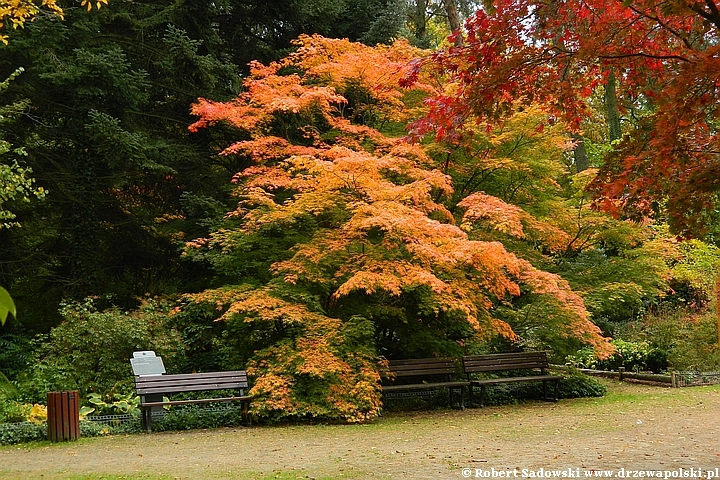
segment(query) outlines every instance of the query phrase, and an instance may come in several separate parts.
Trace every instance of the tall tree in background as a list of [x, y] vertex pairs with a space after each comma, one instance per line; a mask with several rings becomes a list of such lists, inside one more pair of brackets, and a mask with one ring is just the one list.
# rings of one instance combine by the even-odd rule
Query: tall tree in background
[[701, 235], [714, 216], [718, 191], [717, 177], [720, 138], [717, 129], [720, 75], [719, 39], [720, 15], [714, 1], [690, 3], [643, 1], [615, 2], [607, 0], [547, 2], [528, 0], [498, 0], [488, 8], [480, 10], [467, 23], [468, 33], [464, 47], [439, 53], [434, 60], [458, 82], [458, 91], [436, 102], [428, 120], [453, 131], [458, 120], [472, 113], [487, 121], [494, 121], [509, 111], [514, 100], [523, 94], [531, 100], [553, 105], [555, 112], [577, 128], [587, 110], [587, 100], [598, 86], [607, 85], [613, 71], [622, 97], [618, 103], [621, 109], [642, 107], [643, 113], [636, 126], [607, 160], [594, 186], [605, 209], [639, 218], [666, 208], [671, 225], [677, 232]]
[[[435, 47], [444, 41], [448, 35], [452, 34], [455, 45], [462, 45], [462, 23], [476, 7], [475, 2], [464, 0], [419, 0], [407, 3], [407, 15], [412, 41], [423, 47]], [[439, 28], [442, 33], [438, 37], [438, 31], [430, 32]]]
[[[25, 320], [39, 319], [45, 325], [54, 323], [59, 300], [109, 294], [123, 307], [133, 306], [136, 297], [176, 290], [189, 275], [179, 263], [178, 243], [186, 229], [192, 237], [200, 233], [190, 222], [213, 214], [214, 197], [221, 198], [223, 186], [236, 168], [210, 162], [209, 138], [188, 136], [185, 127], [190, 120], [188, 106], [201, 91], [222, 99], [234, 93], [238, 85], [237, 68], [223, 55], [221, 42], [210, 22], [215, 13], [187, 3], [183, 8], [171, 8], [158, 4], [120, 4], [98, 11], [68, 10], [64, 22], [42, 17], [13, 33], [11, 41], [4, 49], [0, 71], [8, 71], [21, 64], [26, 70], [6, 91], [8, 100], [25, 105], [16, 121], [2, 126], [5, 138], [14, 145], [22, 145], [27, 155], [18, 160], [22, 166], [32, 168], [38, 185], [52, 192], [43, 203], [33, 204], [16, 212], [24, 228], [0, 232], [0, 283], [11, 289]], [[189, 30], [200, 37], [192, 39]], [[37, 291], [44, 292], [39, 302]]]

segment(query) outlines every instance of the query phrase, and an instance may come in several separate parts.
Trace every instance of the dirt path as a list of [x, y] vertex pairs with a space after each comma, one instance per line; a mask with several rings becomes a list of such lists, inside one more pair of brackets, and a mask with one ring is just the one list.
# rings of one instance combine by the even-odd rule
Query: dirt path
[[492, 468], [522, 478], [522, 474], [541, 476], [554, 469], [571, 476], [593, 470], [658, 470], [686, 478], [697, 478], [697, 469], [703, 468], [702, 477], [707, 477], [706, 471], [720, 466], [720, 388], [671, 389], [612, 383], [610, 396], [600, 399], [563, 400], [557, 404], [540, 402], [514, 406], [458, 411], [412, 413], [388, 416], [373, 425], [351, 426], [326, 425], [224, 429], [86, 439], [68, 444], [0, 448], [0, 478], [102, 478], [111, 473], [113, 478], [283, 478], [348, 478], [459, 479], [478, 474], [492, 474]]

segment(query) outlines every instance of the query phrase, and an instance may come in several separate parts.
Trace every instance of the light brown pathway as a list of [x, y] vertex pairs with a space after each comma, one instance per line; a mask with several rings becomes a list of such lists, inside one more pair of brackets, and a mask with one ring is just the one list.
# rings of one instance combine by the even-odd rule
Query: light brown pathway
[[372, 425], [327, 425], [237, 428], [86, 439], [68, 444], [0, 448], [0, 478], [101, 478], [107, 474], [121, 475], [110, 478], [251, 478], [304, 478], [461, 479], [503, 470], [522, 479], [522, 473], [545, 475], [553, 470], [570, 475], [598, 470], [660, 470], [687, 476], [703, 468], [703, 476], [720, 465], [720, 387], [673, 389], [614, 383], [610, 384], [612, 393], [603, 399], [562, 400], [556, 404], [543, 402], [460, 411], [422, 412], [389, 415]]

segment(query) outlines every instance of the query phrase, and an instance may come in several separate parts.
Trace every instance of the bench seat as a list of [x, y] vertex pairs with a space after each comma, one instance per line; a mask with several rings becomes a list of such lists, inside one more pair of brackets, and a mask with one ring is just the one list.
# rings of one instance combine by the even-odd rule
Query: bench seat
[[466, 381], [452, 381], [450, 382], [439, 382], [425, 383], [402, 385], [389, 385], [383, 386], [383, 392], [405, 391], [412, 390], [422, 390], [432, 388], [466, 388], [470, 383]]

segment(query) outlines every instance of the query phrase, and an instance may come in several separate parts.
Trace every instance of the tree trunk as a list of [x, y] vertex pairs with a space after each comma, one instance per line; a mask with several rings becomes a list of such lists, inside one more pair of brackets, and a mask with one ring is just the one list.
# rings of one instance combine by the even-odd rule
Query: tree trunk
[[455, 34], [455, 46], [463, 46], [463, 40], [457, 5], [456, 0], [443, 0], [443, 6], [445, 10], [447, 15], [450, 28], [452, 33]]
[[606, 112], [606, 118], [608, 122], [610, 141], [621, 139], [621, 133], [620, 116], [617, 99], [616, 90], [616, 86], [617, 80], [613, 70], [610, 70], [605, 88], [604, 101]]
[[577, 174], [585, 170], [589, 167], [589, 161], [587, 153], [583, 136], [576, 134], [572, 134], [573, 139], [576, 143], [574, 150], [573, 149], [574, 162], [576, 166]]
[[414, 18], [412, 20], [414, 24], [415, 28], [415, 35], [418, 41], [422, 42], [426, 41], [427, 33], [427, 0], [417, 0]]

